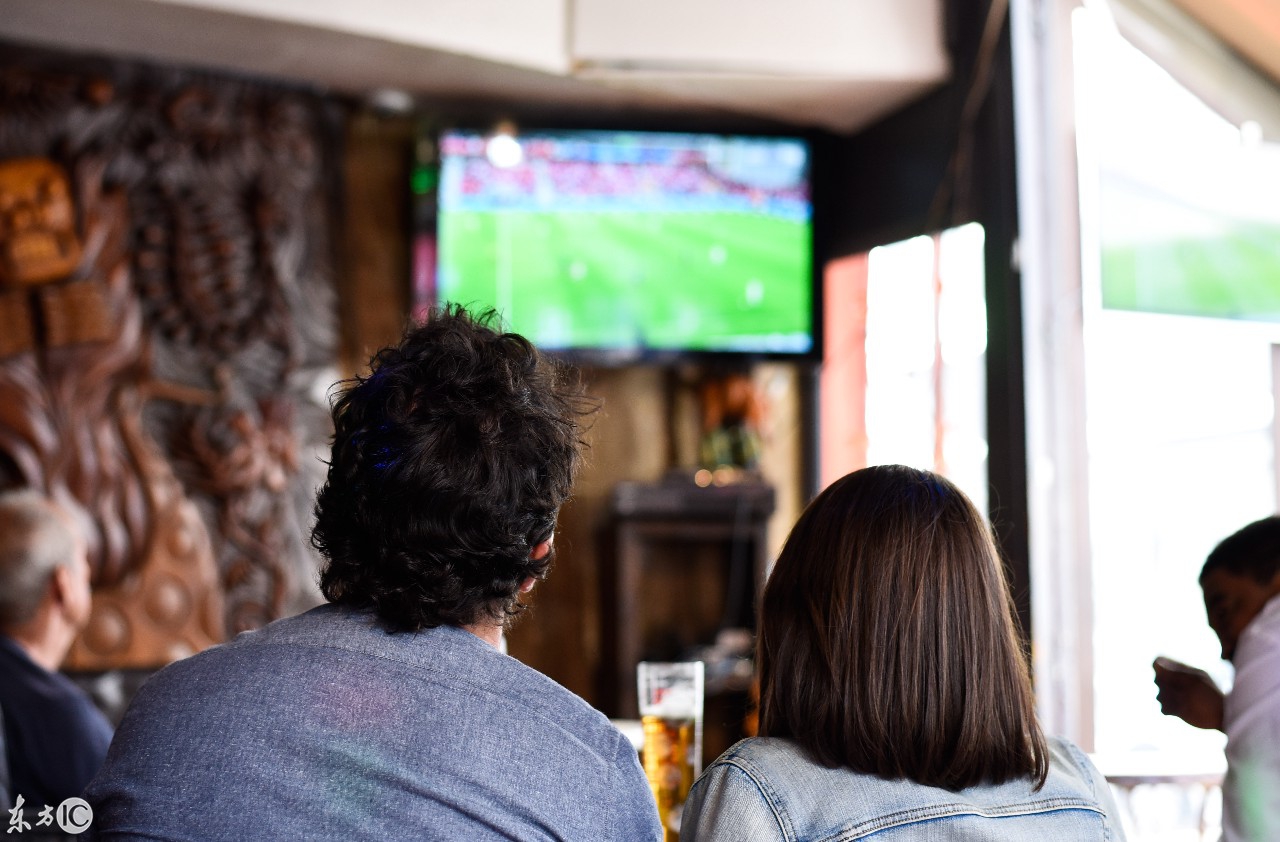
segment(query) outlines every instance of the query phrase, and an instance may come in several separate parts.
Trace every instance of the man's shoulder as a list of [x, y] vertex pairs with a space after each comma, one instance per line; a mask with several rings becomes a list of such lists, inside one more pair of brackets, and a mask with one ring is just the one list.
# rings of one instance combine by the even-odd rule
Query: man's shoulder
[[[256, 684], [269, 683], [287, 672], [293, 681], [280, 691], [291, 696], [307, 695], [311, 685], [327, 685], [346, 676], [360, 676], [363, 685], [422, 684], [424, 703], [462, 700], [475, 712], [519, 709], [521, 715], [587, 746], [595, 754], [613, 754], [623, 738], [604, 716], [577, 695], [545, 675], [500, 652], [468, 631], [448, 625], [416, 632], [391, 633], [378, 624], [372, 613], [326, 604], [299, 615], [277, 621], [165, 668], [148, 682], [143, 695], [169, 704], [175, 699], [212, 700], [220, 687], [233, 694], [253, 694]], [[303, 661], [309, 666], [301, 677], [289, 667]]]
[[1271, 598], [1261, 611], [1245, 628], [1240, 637], [1237, 647], [1234, 663], [1238, 684], [1242, 672], [1254, 673], [1268, 676], [1268, 684], [1272, 683], [1269, 678], [1276, 675], [1276, 668], [1280, 666], [1280, 595]]
[[16, 645], [6, 638], [0, 648], [0, 673], [5, 674], [5, 680], [0, 687], [0, 695], [17, 700], [49, 717], [60, 715], [81, 719], [96, 709], [86, 692], [65, 676], [56, 672], [50, 672], [38, 666], [23, 654], [18, 651]]
[[329, 650], [334, 657], [361, 657], [385, 662], [390, 668], [464, 685], [483, 693], [516, 698], [525, 706], [538, 710], [603, 718], [585, 701], [549, 677], [498, 650], [475, 635], [459, 627], [446, 625], [415, 632], [388, 632], [370, 612], [326, 604], [299, 615], [270, 624], [259, 631], [242, 635], [226, 647], [229, 655], [256, 647], [299, 647]]
[[1248, 635], [1252, 629], [1255, 635], [1267, 638], [1273, 646], [1280, 642], [1280, 595], [1272, 597], [1265, 605], [1255, 620], [1246, 627], [1244, 634]]
[[628, 740], [612, 725], [604, 715], [579, 696], [546, 675], [513, 658], [495, 651], [494, 665], [510, 680], [492, 685], [491, 689], [523, 708], [531, 718], [548, 723], [571, 739], [583, 743], [595, 753], [611, 756], [619, 752], [623, 743], [630, 745]]

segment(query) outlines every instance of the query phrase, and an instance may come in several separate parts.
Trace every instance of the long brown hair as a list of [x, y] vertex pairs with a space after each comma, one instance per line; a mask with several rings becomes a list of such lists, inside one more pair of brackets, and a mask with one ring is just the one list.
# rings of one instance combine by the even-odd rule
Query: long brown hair
[[957, 790], [976, 784], [1031, 778], [1039, 788], [1047, 775], [1047, 747], [1036, 716], [1024, 651], [1015, 630], [1008, 587], [988, 526], [968, 498], [948, 480], [929, 472], [896, 465], [872, 467], [849, 474], [828, 488], [806, 508], [790, 534], [763, 594], [758, 646], [761, 681], [760, 735], [792, 739], [823, 765]]

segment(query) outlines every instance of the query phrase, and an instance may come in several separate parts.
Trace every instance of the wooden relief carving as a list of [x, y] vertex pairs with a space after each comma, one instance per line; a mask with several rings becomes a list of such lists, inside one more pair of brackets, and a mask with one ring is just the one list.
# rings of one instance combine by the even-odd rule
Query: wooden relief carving
[[[85, 245], [76, 264], [62, 277], [31, 273], [5, 276], [11, 292], [18, 281], [26, 285], [31, 344], [0, 362], [0, 447], [20, 469], [22, 484], [43, 488], [78, 516], [90, 537], [96, 576], [94, 605], [88, 628], [67, 659], [70, 666], [83, 669], [154, 666], [217, 642], [225, 636], [218, 573], [208, 535], [166, 460], [142, 426], [148, 387], [146, 334], [142, 329], [141, 308], [130, 281], [127, 199], [120, 189], [103, 190], [100, 166], [80, 166], [74, 191], [83, 225]], [[185, 602], [182, 612], [165, 615], [156, 604]], [[171, 575], [176, 565], [183, 576]]]
[[46, 53], [25, 52], [0, 60], [0, 486], [41, 487], [77, 512], [90, 535], [95, 591], [94, 614], [70, 661], [80, 669], [158, 665], [275, 618], [311, 588], [314, 566], [302, 525], [318, 469], [299, 458], [327, 437], [327, 414], [306, 397], [318, 372], [332, 359], [327, 206], [320, 188], [324, 161], [319, 100], [302, 93], [127, 64], [77, 64]]
[[18, 289], [8, 290], [0, 287], [0, 358], [33, 348], [35, 344], [35, 337], [29, 301], [25, 290]]
[[54, 162], [39, 157], [0, 162], [0, 283], [10, 287], [41, 283], [66, 277], [79, 264], [80, 244], [75, 228], [75, 219], [66, 176]]

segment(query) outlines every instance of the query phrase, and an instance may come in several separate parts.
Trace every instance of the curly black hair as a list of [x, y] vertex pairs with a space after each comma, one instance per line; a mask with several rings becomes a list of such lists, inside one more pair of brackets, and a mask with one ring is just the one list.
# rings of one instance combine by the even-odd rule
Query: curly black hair
[[527, 577], [544, 578], [553, 556], [531, 559], [534, 548], [553, 534], [558, 511], [568, 497], [583, 454], [584, 418], [595, 410], [574, 368], [544, 356], [523, 336], [501, 332], [493, 310], [473, 316], [452, 304], [432, 311], [423, 323], [408, 330], [399, 344], [379, 351], [371, 360], [370, 373], [345, 382], [332, 407], [335, 432], [326, 483], [318, 493], [312, 542], [325, 558], [319, 586], [329, 602], [371, 609], [390, 631], [414, 631], [446, 624], [466, 625], [487, 620], [504, 623], [524, 609], [517, 592]]

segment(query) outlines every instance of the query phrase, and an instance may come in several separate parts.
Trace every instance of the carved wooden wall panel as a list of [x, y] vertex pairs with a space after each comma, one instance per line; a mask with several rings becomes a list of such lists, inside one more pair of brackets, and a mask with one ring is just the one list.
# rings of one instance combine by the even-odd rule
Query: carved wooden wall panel
[[96, 594], [93, 618], [73, 652], [72, 665], [83, 669], [154, 666], [274, 618], [307, 598], [315, 566], [304, 531], [310, 499], [323, 467], [313, 456], [328, 436], [326, 412], [310, 395], [330, 377], [333, 349], [329, 184], [334, 107], [312, 93], [188, 72], [5, 48], [0, 59], [0, 486], [40, 487], [73, 509], [89, 533]]

